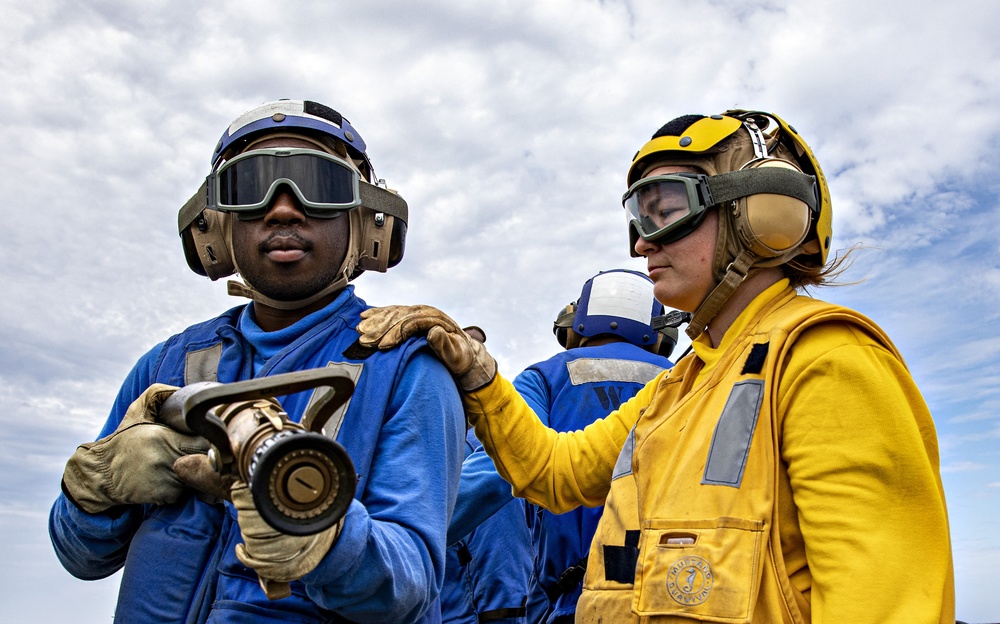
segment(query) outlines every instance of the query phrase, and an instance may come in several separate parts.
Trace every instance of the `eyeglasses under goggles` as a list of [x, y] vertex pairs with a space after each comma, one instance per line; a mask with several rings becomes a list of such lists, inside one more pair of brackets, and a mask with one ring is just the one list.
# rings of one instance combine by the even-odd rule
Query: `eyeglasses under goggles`
[[259, 219], [265, 215], [279, 187], [286, 184], [297, 197], [306, 216], [317, 218], [332, 218], [343, 212], [361, 205], [360, 173], [342, 159], [322, 151], [300, 148], [255, 149], [233, 157], [208, 176], [208, 208], [234, 213], [241, 220]]
[[742, 170], [713, 176], [697, 173], [675, 173], [653, 176], [636, 181], [623, 196], [622, 201], [630, 226], [641, 239], [658, 244], [668, 244], [684, 238], [699, 226], [708, 208], [754, 194], [769, 193], [785, 195], [799, 199], [808, 205], [814, 213], [818, 210], [816, 177], [788, 169], [768, 167]]

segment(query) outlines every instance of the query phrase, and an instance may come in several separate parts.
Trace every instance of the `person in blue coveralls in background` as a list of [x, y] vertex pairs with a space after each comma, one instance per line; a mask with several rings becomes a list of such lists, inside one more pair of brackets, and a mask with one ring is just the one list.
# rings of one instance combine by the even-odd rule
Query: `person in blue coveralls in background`
[[[553, 330], [559, 342], [566, 350], [527, 368], [514, 379], [514, 387], [544, 424], [558, 431], [572, 431], [583, 428], [607, 414], [632, 397], [649, 381], [673, 364], [668, 358], [677, 340], [676, 328], [653, 329], [652, 320], [662, 316], [665, 308], [653, 297], [653, 282], [643, 273], [619, 269], [602, 272], [586, 281], [578, 300], [562, 310], [555, 320]], [[528, 607], [528, 621], [552, 624], [569, 624], [573, 622], [577, 600], [580, 596], [587, 557], [603, 507], [590, 508], [582, 507], [563, 514], [555, 514], [528, 503], [528, 521], [537, 550]]]
[[[457, 495], [465, 430], [463, 411], [453, 377], [418, 338], [386, 352], [360, 348], [355, 328], [366, 305], [349, 282], [364, 271], [386, 271], [403, 257], [407, 220], [406, 203], [375, 177], [365, 144], [355, 128], [338, 112], [314, 101], [280, 100], [250, 110], [229, 125], [213, 152], [207, 186], [180, 210], [179, 227], [187, 262], [195, 272], [215, 280], [236, 273], [244, 280], [230, 282], [230, 292], [253, 300], [165, 340], [141, 357], [125, 380], [96, 442], [81, 445], [66, 464], [61, 493], [50, 512], [49, 531], [57, 556], [69, 573], [84, 580], [104, 578], [124, 567], [115, 620], [129, 623], [440, 622], [439, 594], [445, 571], [446, 530]], [[205, 439], [175, 431], [155, 421], [156, 409], [176, 388], [197, 381], [231, 382], [323, 367], [341, 369], [356, 385], [334, 436], [352, 458], [358, 477], [356, 493], [342, 521], [313, 536], [286, 535], [264, 523], [244, 482], [220, 482], [208, 466]], [[301, 392], [281, 398], [291, 421], [300, 420], [311, 393]], [[269, 600], [259, 581], [290, 582], [290, 596]]]
[[[514, 381], [514, 387], [546, 425], [558, 431], [578, 430], [603, 417], [636, 394], [647, 382], [672, 365], [669, 356], [677, 342], [676, 327], [654, 327], [654, 322], [662, 319], [665, 309], [654, 297], [652, 280], [640, 272], [620, 269], [600, 272], [585, 283], [578, 300], [559, 312], [552, 329], [564, 351], [525, 369]], [[581, 508], [559, 516], [529, 504], [525, 512], [535, 551], [527, 611], [527, 622], [572, 622], [591, 541], [603, 508]], [[449, 530], [449, 544], [454, 544], [487, 521], [499, 509], [507, 509], [514, 498], [509, 484], [500, 477], [492, 460], [481, 446], [464, 461], [459, 497]]]
[[[531, 539], [525, 519], [525, 502], [520, 499], [512, 499], [471, 532], [448, 547], [445, 582], [442, 591], [442, 616], [444, 624], [526, 624], [526, 605], [534, 555]], [[475, 450], [483, 448], [470, 427], [466, 438], [465, 457], [470, 456]], [[486, 342], [486, 333], [477, 326], [463, 328], [467, 334], [482, 343]]]

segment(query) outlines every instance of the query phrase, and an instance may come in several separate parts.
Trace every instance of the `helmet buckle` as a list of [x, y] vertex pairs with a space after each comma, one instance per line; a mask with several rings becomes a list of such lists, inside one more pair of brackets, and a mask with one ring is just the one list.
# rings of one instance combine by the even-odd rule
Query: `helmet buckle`
[[766, 144], [766, 140], [763, 133], [753, 118], [748, 118], [742, 121], [750, 136], [755, 156], [755, 158], [760, 159], [768, 158], [768, 152]]

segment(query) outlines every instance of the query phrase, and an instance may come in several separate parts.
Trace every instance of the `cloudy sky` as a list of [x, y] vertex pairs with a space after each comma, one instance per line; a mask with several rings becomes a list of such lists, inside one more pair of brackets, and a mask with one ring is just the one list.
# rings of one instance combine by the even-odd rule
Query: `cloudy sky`
[[630, 256], [620, 199], [630, 158], [660, 124], [678, 115], [749, 107], [778, 112], [811, 143], [828, 175], [833, 193], [835, 249], [865, 245], [845, 280], [860, 283], [815, 294], [866, 312], [886, 329], [901, 349], [936, 418], [952, 529], [960, 620], [1000, 622], [995, 580], [1000, 578], [1000, 169], [1000, 11], [996, 0], [873, 2], [869, 0], [496, 0], [487, 4], [444, 0], [338, 2], [311, 0], [130, 1], [0, 0], [0, 188], [9, 208], [2, 226], [0, 324], [0, 542], [5, 554], [0, 571], [0, 621], [108, 623], [112, 617], [119, 575], [95, 583], [75, 580], [59, 566], [49, 543], [45, 522], [66, 460], [76, 445], [97, 435], [123, 376], [143, 351], [175, 332], [240, 302], [225, 295], [225, 285], [195, 276], [183, 263], [175, 214], [204, 178], [213, 146], [231, 119], [260, 103], [278, 98], [315, 99], [344, 113], [367, 141], [378, 174], [410, 202], [410, 226], [404, 262], [386, 274], [366, 274], [356, 281], [358, 292], [372, 304], [431, 303], [489, 332], [489, 345], [507, 376], [557, 350], [550, 322], [588, 277], [604, 269], [645, 267]]

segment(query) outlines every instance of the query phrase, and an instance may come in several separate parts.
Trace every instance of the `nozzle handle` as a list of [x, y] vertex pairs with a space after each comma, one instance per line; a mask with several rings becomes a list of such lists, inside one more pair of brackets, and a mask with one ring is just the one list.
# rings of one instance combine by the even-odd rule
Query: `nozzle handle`
[[308, 418], [314, 428], [318, 422], [321, 428], [331, 414], [349, 399], [354, 389], [354, 381], [344, 373], [331, 368], [316, 368], [226, 384], [215, 382], [198, 382], [184, 387], [174, 393], [159, 407], [158, 420], [180, 432], [197, 434], [207, 439], [218, 451], [223, 464], [233, 462], [233, 453], [225, 424], [210, 409], [216, 406], [233, 402], [278, 397], [318, 387], [328, 387], [333, 391], [325, 394], [317, 416]]

